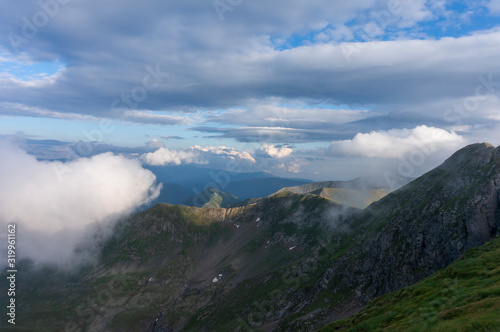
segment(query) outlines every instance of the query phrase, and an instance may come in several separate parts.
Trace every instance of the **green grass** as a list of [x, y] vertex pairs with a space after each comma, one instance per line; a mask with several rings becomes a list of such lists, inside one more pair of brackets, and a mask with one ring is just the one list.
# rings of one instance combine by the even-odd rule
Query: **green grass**
[[369, 303], [365, 310], [344, 320], [335, 322], [326, 326], [318, 331], [324, 332], [341, 330], [346, 331], [500, 331], [500, 239], [498, 237], [483, 246], [469, 250], [462, 258], [456, 261], [448, 267], [438, 272], [414, 285], [378, 298]]

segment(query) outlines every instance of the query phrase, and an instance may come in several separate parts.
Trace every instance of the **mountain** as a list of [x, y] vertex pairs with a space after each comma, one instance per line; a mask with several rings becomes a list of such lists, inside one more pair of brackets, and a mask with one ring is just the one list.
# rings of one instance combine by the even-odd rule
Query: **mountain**
[[218, 179], [223, 179], [228, 181], [239, 181], [249, 179], [255, 179], [272, 177], [271, 173], [261, 172], [254, 172], [242, 173], [202, 167], [194, 165], [178, 165], [156, 166], [148, 166], [144, 166], [156, 175], [158, 182], [167, 183], [177, 183], [187, 188], [202, 183], [217, 182]]
[[285, 187], [300, 185], [311, 182], [310, 180], [300, 179], [293, 179], [274, 177], [268, 177], [270, 178], [253, 179], [249, 179], [238, 181], [230, 182], [223, 190], [234, 195], [243, 200], [253, 198], [265, 197]]
[[[296, 186], [288, 187], [284, 187], [268, 196], [277, 195], [285, 192], [289, 192], [299, 194], [311, 194], [331, 199], [336, 203], [360, 209], [363, 209], [372, 203], [379, 200], [395, 189], [410, 182], [411, 178], [394, 175], [392, 175], [390, 179], [386, 179], [378, 177], [361, 177], [348, 181], [326, 181], [303, 184]], [[255, 203], [263, 198], [256, 198], [247, 200], [241, 203], [234, 204], [237, 206], [241, 206], [247, 203]], [[395, 184], [397, 188], [392, 188]]]
[[497, 237], [481, 247], [470, 249], [452, 264], [427, 278], [413, 285], [383, 296], [371, 301], [364, 310], [346, 319], [332, 323], [320, 329], [319, 332], [339, 331], [371, 331], [377, 329], [383, 329], [389, 331], [408, 331], [410, 326], [416, 331], [427, 331], [431, 330], [448, 331], [472, 330], [477, 331], [500, 331], [500, 237]]
[[184, 203], [185, 205], [206, 208], [218, 208], [222, 207], [225, 208], [240, 201], [237, 197], [228, 193], [223, 192], [213, 188], [209, 188], [202, 192], [187, 199]]
[[243, 200], [251, 198], [263, 197], [275, 192], [284, 187], [300, 185], [312, 182], [311, 180], [303, 179], [280, 178], [265, 172], [249, 172], [245, 173], [231, 172], [223, 170], [205, 168], [192, 165], [177, 165], [172, 166], [145, 166], [156, 175], [157, 181], [163, 185], [160, 195], [153, 203], [183, 204], [194, 195], [201, 193], [209, 188], [213, 188], [238, 197]]
[[360, 178], [349, 181], [329, 181], [317, 182], [291, 187], [285, 187], [273, 194], [279, 194], [285, 192], [290, 192], [300, 194], [312, 194], [328, 198], [337, 203], [361, 209], [365, 208], [372, 203], [379, 200], [392, 191], [387, 185], [380, 184], [380, 185], [369, 183], [365, 179]]
[[[280, 280], [283, 270], [292, 262], [298, 262], [317, 245], [317, 240], [332, 212], [342, 214], [343, 208], [321, 197], [284, 194], [266, 200], [260, 203], [238, 208], [201, 208], [161, 204], [133, 216], [117, 225], [113, 236], [103, 247], [99, 266], [85, 267], [79, 272], [69, 273], [49, 267], [37, 271], [29, 261], [19, 266], [23, 272], [18, 281], [17, 301], [21, 307], [30, 309], [18, 314], [21, 328], [43, 331], [63, 331], [67, 326], [95, 331], [132, 331], [151, 330], [156, 319], [161, 316], [161, 327], [199, 331], [206, 325], [210, 331], [220, 325], [220, 330], [226, 330], [239, 323], [226, 315], [233, 315], [269, 293], [259, 287], [262, 278], [269, 275]], [[217, 308], [222, 316], [212, 316]], [[7, 279], [0, 280], [2, 288]], [[239, 296], [228, 295], [235, 291]], [[0, 293], [0, 299], [6, 296]]]
[[[160, 204], [118, 223], [111, 238], [104, 243], [98, 264], [69, 273], [49, 267], [39, 270], [26, 260], [20, 267], [17, 297], [19, 308], [27, 308], [18, 313], [19, 328], [41, 331], [85, 330], [128, 331], [223, 331], [250, 330], [309, 331], [372, 307], [366, 305], [378, 297], [410, 286], [449, 266], [468, 250], [484, 244], [497, 236], [500, 225], [500, 149], [486, 144], [474, 144], [458, 151], [441, 165], [362, 210], [348, 207], [318, 195], [283, 192], [244, 206], [231, 208], [201, 208]], [[466, 265], [461, 272], [449, 275], [467, 279], [470, 285], [484, 277], [483, 269]], [[392, 313], [380, 317], [380, 325], [405, 317], [395, 316], [384, 322]], [[498, 270], [495, 264], [484, 259], [484, 266], [495, 274]], [[457, 305], [465, 305], [475, 299], [458, 297]], [[7, 280], [4, 272], [0, 277], [0, 287], [7, 287]], [[489, 284], [492, 288], [478, 295], [497, 292], [496, 284]], [[490, 310], [482, 303], [478, 303], [474, 310]], [[420, 322], [412, 320], [408, 323], [418, 330]], [[6, 302], [6, 294], [0, 293], [0, 301]], [[458, 306], [449, 317], [460, 313]], [[371, 310], [365, 315], [374, 318]], [[414, 303], [425, 298], [413, 298]]]
[[388, 194], [390, 191], [386, 189], [374, 189], [356, 190], [341, 188], [325, 188], [310, 192], [313, 194], [324, 197], [328, 198], [339, 204], [341, 204], [361, 209], [364, 209], [372, 203], [379, 200]]
[[382, 189], [388, 192], [401, 187], [411, 182], [414, 178], [407, 177], [394, 174], [390, 174], [390, 176], [370, 176], [360, 177], [347, 181], [325, 181], [309, 183], [291, 187], [285, 187], [279, 190], [277, 193], [287, 191], [300, 194], [310, 193], [321, 189], [328, 188], [349, 189], [358, 191]]

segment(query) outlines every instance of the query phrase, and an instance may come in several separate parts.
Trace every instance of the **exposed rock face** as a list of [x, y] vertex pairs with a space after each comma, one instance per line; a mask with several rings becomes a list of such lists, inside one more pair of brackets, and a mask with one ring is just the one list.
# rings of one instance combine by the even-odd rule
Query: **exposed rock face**
[[344, 255], [333, 261], [311, 293], [319, 293], [320, 289], [328, 288], [334, 293], [352, 290], [357, 299], [365, 303], [379, 295], [394, 291], [417, 282], [454, 261], [467, 249], [482, 245], [497, 235], [500, 228], [500, 149], [486, 144], [475, 144], [460, 150], [437, 168], [383, 199], [348, 221], [355, 233], [352, 238], [352, 246]]

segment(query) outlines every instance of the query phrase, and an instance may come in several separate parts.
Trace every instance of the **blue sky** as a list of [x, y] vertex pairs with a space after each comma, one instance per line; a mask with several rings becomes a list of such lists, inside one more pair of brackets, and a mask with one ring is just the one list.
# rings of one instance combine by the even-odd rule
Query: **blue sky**
[[[91, 154], [109, 151], [148, 163], [166, 164], [179, 163], [223, 168], [228, 159], [240, 161], [245, 171], [269, 171], [279, 176], [310, 178], [317, 180], [344, 179], [389, 169], [395, 172], [412, 154], [425, 153], [425, 161], [415, 166], [415, 176], [433, 167], [461, 146], [478, 141], [500, 144], [500, 63], [500, 1], [392, 0], [357, 0], [346, 3], [323, 1], [244, 1], [225, 12], [218, 12], [211, 1], [163, 1], [138, 4], [134, 1], [73, 1], [3, 2], [0, 17], [0, 137], [21, 143], [30, 152], [40, 158], [75, 158], [75, 143], [91, 140], [95, 147]], [[56, 140], [63, 143], [52, 146], [43, 140]]]

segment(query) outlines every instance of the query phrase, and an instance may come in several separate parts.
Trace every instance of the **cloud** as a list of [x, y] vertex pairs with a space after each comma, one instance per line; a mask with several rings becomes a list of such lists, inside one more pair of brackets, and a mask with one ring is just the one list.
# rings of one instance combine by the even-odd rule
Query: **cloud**
[[204, 158], [210, 158], [211, 156], [215, 156], [220, 157], [224, 159], [237, 160], [241, 160], [246, 161], [251, 163], [255, 163], [255, 160], [249, 152], [245, 151], [239, 151], [233, 148], [224, 146], [212, 146], [204, 147], [198, 146], [194, 146], [191, 148], [194, 152], [195, 150], [201, 151]]
[[[221, 23], [211, 1], [195, 6], [182, 2], [150, 2], [139, 7], [132, 1], [110, 1], [114, 11], [94, 12], [97, 1], [71, 2], [45, 25], [36, 36], [20, 47], [33, 63], [60, 61], [67, 64], [49, 85], [23, 86], [6, 81], [0, 84], [0, 100], [13, 104], [21, 104], [35, 116], [56, 117], [81, 115], [97, 117], [108, 117], [130, 122], [181, 125], [186, 123], [176, 113], [242, 107], [266, 98], [280, 98], [292, 102], [301, 100], [311, 104], [320, 103], [359, 109], [409, 110], [413, 107], [447, 99], [466, 97], [472, 93], [479, 73], [500, 74], [497, 58], [500, 46], [500, 32], [493, 30], [452, 38], [402, 38], [400, 28], [413, 26], [429, 20], [436, 19], [437, 1], [414, 0], [401, 2], [401, 10], [394, 16], [400, 26], [385, 29], [388, 38], [360, 43], [339, 43], [343, 40], [311, 41], [306, 37], [310, 34], [328, 34], [328, 29], [343, 27], [343, 35], [353, 29], [351, 22], [362, 25], [373, 20], [372, 16], [389, 7], [390, 1], [357, 0], [346, 3], [286, 1], [280, 0], [271, 3], [247, 2], [227, 13], [225, 20]], [[22, 34], [23, 17], [31, 18], [40, 8], [36, 3], [10, 2], [0, 15], [0, 31]], [[159, 71], [158, 82], [151, 80], [151, 69]], [[13, 49], [5, 37], [1, 48]], [[122, 109], [114, 109], [112, 105], [118, 98]], [[0, 113], [13, 112], [7, 108], [0, 107]], [[426, 115], [435, 113], [437, 109], [429, 109]], [[491, 9], [498, 2], [489, 1]], [[296, 117], [295, 122], [308, 117]], [[138, 48], [143, 52], [129, 52]]]
[[159, 141], [160, 140], [154, 139], [149, 140], [151, 141], [146, 142], [145, 147], [149, 149], [156, 149], [154, 150], [161, 148], [165, 146], [164, 143]]
[[207, 123], [219, 123], [235, 125], [242, 125], [260, 127], [281, 127], [301, 129], [327, 129], [334, 125], [339, 125], [359, 120], [364, 119], [370, 116], [370, 112], [365, 110], [350, 110], [344, 109], [311, 107], [303, 103], [297, 105], [285, 106], [277, 105], [284, 100], [271, 100], [265, 103], [258, 103], [254, 105], [250, 105], [247, 110], [229, 110], [217, 116], [210, 117]]
[[160, 188], [155, 183], [155, 177], [150, 171], [143, 169], [138, 161], [131, 160], [108, 153], [95, 156], [91, 158], [82, 158], [68, 163], [39, 161], [19, 148], [5, 141], [0, 141], [0, 154], [2, 161], [0, 165], [0, 223], [18, 223], [19, 258], [29, 257], [43, 263], [49, 262], [63, 265], [75, 260], [75, 248], [98, 229], [109, 229], [109, 225], [121, 217], [158, 196]]
[[154, 166], [169, 165], [179, 165], [183, 163], [193, 163], [198, 154], [193, 151], [181, 151], [173, 150], [162, 147], [154, 152], [146, 153], [141, 156], [141, 160], [146, 164]]
[[223, 165], [229, 161], [234, 161], [246, 164], [246, 165], [255, 163], [255, 160], [249, 152], [245, 151], [239, 151], [233, 148], [222, 146], [214, 146], [202, 147], [196, 145], [184, 150], [177, 150], [165, 148], [163, 147], [155, 151], [141, 155], [140, 159], [146, 164], [154, 166], [169, 165], [177, 165], [194, 163], [197, 164], [209, 164], [214, 167]]
[[265, 143], [261, 145], [259, 152], [263, 153], [264, 156], [276, 158], [281, 158], [289, 156], [293, 151], [293, 149], [287, 146], [278, 147], [272, 144], [267, 144]]
[[333, 127], [334, 130], [318, 129], [301, 129], [277, 127], [244, 127], [222, 128], [217, 128], [207, 126], [195, 127], [190, 129], [205, 132], [219, 134], [212, 136], [207, 136], [210, 138], [233, 138], [239, 142], [258, 142], [281, 143], [298, 143], [322, 141], [326, 141], [338, 138], [345, 138], [352, 137], [350, 132], [346, 132], [346, 127], [345, 129]]
[[182, 137], [173, 135], [167, 135], [163, 136], [159, 136], [163, 139], [166, 140], [174, 139], [177, 140], [181, 140], [185, 138]]
[[454, 132], [449, 132], [439, 128], [423, 126], [419, 126], [412, 129], [397, 129], [393, 130], [358, 134], [351, 140], [338, 141], [331, 144], [329, 148], [329, 152], [334, 155], [345, 155], [384, 158], [399, 158], [417, 149], [431, 153], [442, 149], [451, 150], [455, 149], [466, 142], [464, 138]]
[[486, 5], [486, 6], [491, 13], [495, 15], [500, 15], [500, 0], [489, 0]]
[[277, 165], [279, 169], [281, 169], [289, 173], [298, 174], [302, 171], [302, 166], [303, 164], [297, 161], [292, 161], [287, 164], [283, 163], [281, 163]]

